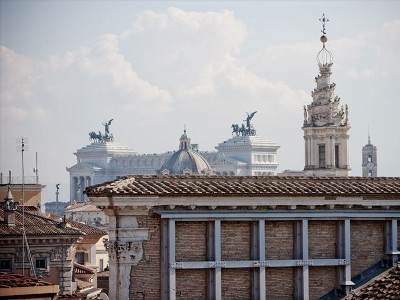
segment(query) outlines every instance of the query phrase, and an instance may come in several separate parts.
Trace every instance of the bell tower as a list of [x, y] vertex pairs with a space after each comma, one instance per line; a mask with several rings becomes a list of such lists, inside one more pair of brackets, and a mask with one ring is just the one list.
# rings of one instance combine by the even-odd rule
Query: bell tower
[[321, 31], [324, 34], [319, 38], [323, 45], [317, 56], [317, 60], [320, 74], [315, 79], [317, 87], [311, 92], [312, 102], [304, 107], [304, 121], [303, 126], [305, 146], [305, 161], [304, 174], [307, 176], [348, 176], [350, 169], [349, 165], [348, 144], [349, 137], [348, 132], [350, 128], [348, 116], [348, 109], [347, 105], [340, 105], [340, 98], [335, 95], [335, 90], [336, 84], [330, 82], [331, 68], [333, 64], [333, 55], [326, 47], [327, 40], [325, 25], [329, 21], [324, 14], [320, 20], [323, 27]]
[[370, 140], [370, 136], [368, 136], [368, 144], [362, 147], [362, 176], [365, 177], [377, 177], [377, 150], [376, 146], [372, 145]]

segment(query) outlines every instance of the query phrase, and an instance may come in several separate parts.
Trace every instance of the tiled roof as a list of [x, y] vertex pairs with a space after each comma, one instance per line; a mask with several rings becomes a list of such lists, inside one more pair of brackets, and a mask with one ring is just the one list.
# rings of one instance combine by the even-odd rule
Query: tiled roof
[[74, 221], [70, 219], [66, 219], [67, 224], [68, 224], [73, 228], [80, 230], [82, 232], [83, 232], [88, 235], [96, 235], [103, 236], [108, 234], [108, 232], [97, 227], [92, 226], [82, 223]]
[[98, 208], [94, 205], [89, 203], [81, 202], [77, 202], [73, 204], [66, 207], [64, 210], [65, 213], [74, 212], [83, 212], [81, 211], [88, 212], [95, 212], [100, 211], [102, 210]]
[[87, 235], [97, 235], [101, 236], [109, 234], [108, 233], [108, 232], [104, 230], [94, 226], [92, 226], [66, 218], [53, 214], [46, 214], [46, 218], [47, 217], [59, 223], [62, 222], [66, 222], [70, 228], [73, 228], [78, 230], [86, 234]]
[[275, 176], [267, 177], [247, 176], [249, 177], [226, 176], [135, 176], [131, 175], [111, 182], [107, 182], [87, 188], [85, 192], [88, 196], [166, 196], [170, 197], [177, 196], [271, 196], [354, 196], [362, 197], [375, 196], [383, 196], [386, 198], [400, 198], [400, 177], [377, 177], [373, 178], [359, 177], [281, 177]]
[[0, 272], [0, 288], [4, 288], [23, 287], [42, 286], [46, 286], [53, 285], [52, 283], [46, 282], [41, 279], [28, 277], [18, 274], [7, 273], [5, 272]]
[[23, 214], [21, 206], [15, 212], [15, 226], [10, 226], [5, 223], [4, 216], [4, 209], [0, 209], [0, 236], [5, 236], [22, 235], [22, 225], [24, 224], [25, 231], [27, 236], [38, 235], [71, 235], [82, 236], [83, 234], [81, 231], [67, 226], [62, 226], [62, 223], [58, 222], [54, 220], [37, 215], [32, 214], [25, 211]]
[[359, 289], [353, 291], [353, 293], [343, 299], [346, 300], [350, 300], [373, 299], [400, 299], [400, 263], [398, 265], [392, 268], [383, 274], [377, 277], [372, 281]]

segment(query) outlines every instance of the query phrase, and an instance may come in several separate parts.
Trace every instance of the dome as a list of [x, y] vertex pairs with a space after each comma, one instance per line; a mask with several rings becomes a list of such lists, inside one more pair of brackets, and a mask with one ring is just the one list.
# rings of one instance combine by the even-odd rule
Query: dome
[[195, 174], [203, 174], [205, 175], [211, 173], [211, 168], [209, 164], [204, 157], [201, 156], [197, 151], [193, 151], [191, 146], [190, 139], [186, 136], [186, 129], [180, 139], [180, 149], [176, 152], [169, 158], [165, 162], [161, 168], [159, 172], [164, 174], [166, 173], [170, 175]]

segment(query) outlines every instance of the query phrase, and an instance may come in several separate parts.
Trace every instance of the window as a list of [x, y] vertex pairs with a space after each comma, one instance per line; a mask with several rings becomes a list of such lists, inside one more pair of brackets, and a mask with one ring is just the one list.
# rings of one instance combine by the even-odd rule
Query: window
[[339, 168], [339, 145], [335, 145], [335, 167], [338, 168]]
[[84, 265], [85, 259], [85, 252], [76, 252], [75, 258], [76, 256], [76, 261], [79, 265], [80, 264]]
[[0, 259], [0, 270], [3, 271], [11, 271], [12, 269], [12, 260], [10, 259]]
[[100, 259], [99, 262], [100, 267], [100, 271], [104, 271], [104, 259]]
[[35, 261], [35, 268], [38, 269], [47, 269], [47, 265], [46, 258], [37, 258]]
[[319, 145], [319, 168], [325, 168], [325, 145]]

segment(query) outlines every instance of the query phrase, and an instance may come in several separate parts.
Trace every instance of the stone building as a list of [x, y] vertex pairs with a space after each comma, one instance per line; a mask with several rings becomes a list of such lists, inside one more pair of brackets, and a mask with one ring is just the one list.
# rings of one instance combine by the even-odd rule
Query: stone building
[[93, 204], [103, 209], [110, 219], [110, 238], [107, 244], [110, 256], [110, 299], [227, 299], [317, 299], [324, 297], [335, 299], [348, 293], [358, 283], [357, 278], [363, 273], [365, 278], [376, 265], [390, 267], [398, 261], [400, 202], [400, 178], [326, 177], [302, 177], [164, 176], [130, 176], [115, 181], [87, 188], [86, 193]]
[[40, 276], [46, 281], [59, 285], [61, 294], [71, 294], [74, 290], [73, 283], [73, 264], [75, 253], [75, 245], [85, 234], [79, 230], [69, 227], [63, 222], [59, 222], [30, 213], [30, 207], [17, 207], [17, 203], [13, 201], [12, 195], [10, 190], [0, 210], [0, 272], [9, 272], [33, 277]]
[[336, 84], [330, 82], [331, 70], [333, 63], [333, 58], [332, 54], [325, 46], [328, 39], [325, 33], [325, 21], [327, 20], [324, 16], [321, 20], [323, 23], [323, 34], [320, 39], [324, 46], [317, 55], [317, 60], [320, 73], [315, 79], [317, 86], [312, 92], [312, 103], [304, 107], [304, 123], [302, 128], [304, 132], [305, 150], [305, 161], [304, 174], [307, 176], [348, 176], [350, 171], [348, 149], [349, 132], [350, 127], [348, 115], [348, 106], [340, 106], [340, 98], [335, 95], [335, 90]]
[[108, 232], [109, 218], [103, 211], [90, 203], [82, 202], [78, 202], [66, 207], [64, 214], [69, 223], [71, 219], [74, 224], [91, 225], [87, 228], [95, 227], [96, 231], [94, 229], [90, 230], [93, 235], [97, 231], [101, 234], [94, 239], [93, 236], [89, 247], [81, 247], [82, 249], [77, 248], [76, 255], [77, 261], [82, 264], [87, 265], [95, 266], [100, 273], [108, 266], [108, 253], [104, 246], [103, 240], [108, 238]]
[[216, 147], [217, 151], [199, 151], [198, 144], [192, 144], [190, 139], [186, 134], [186, 130], [181, 137], [178, 150], [157, 154], [139, 154], [135, 151], [103, 136], [90, 144], [78, 150], [75, 154], [78, 162], [67, 170], [70, 174], [70, 203], [88, 200], [83, 193], [86, 187], [119, 178], [126, 175], [155, 175], [167, 170], [171, 174], [184, 173], [208, 175], [212, 172], [218, 175], [238, 176], [259, 175], [275, 175], [278, 166], [277, 157], [277, 152], [279, 145], [257, 135], [255, 129], [248, 119], [247, 124], [232, 132], [233, 137], [221, 143]]
[[362, 147], [362, 176], [365, 177], [374, 177], [378, 176], [377, 170], [378, 166], [377, 159], [377, 147], [372, 144], [371, 143], [370, 136], [368, 136], [368, 144]]
[[211, 167], [205, 158], [200, 154], [192, 149], [191, 139], [187, 136], [185, 128], [184, 132], [180, 138], [179, 150], [176, 152], [165, 161], [158, 172], [167, 175], [198, 174], [202, 174], [204, 175], [212, 173]]
[[[0, 173], [0, 201], [3, 201], [7, 195], [10, 188], [10, 190], [15, 200], [16, 201], [20, 202], [20, 205], [30, 206], [40, 210], [41, 206], [41, 196], [42, 190], [47, 186], [38, 183], [38, 178], [35, 176], [24, 176], [24, 178], [16, 176], [11, 176], [11, 172], [8, 176], [4, 176], [3, 173]], [[24, 182], [24, 184], [21, 183]]]

